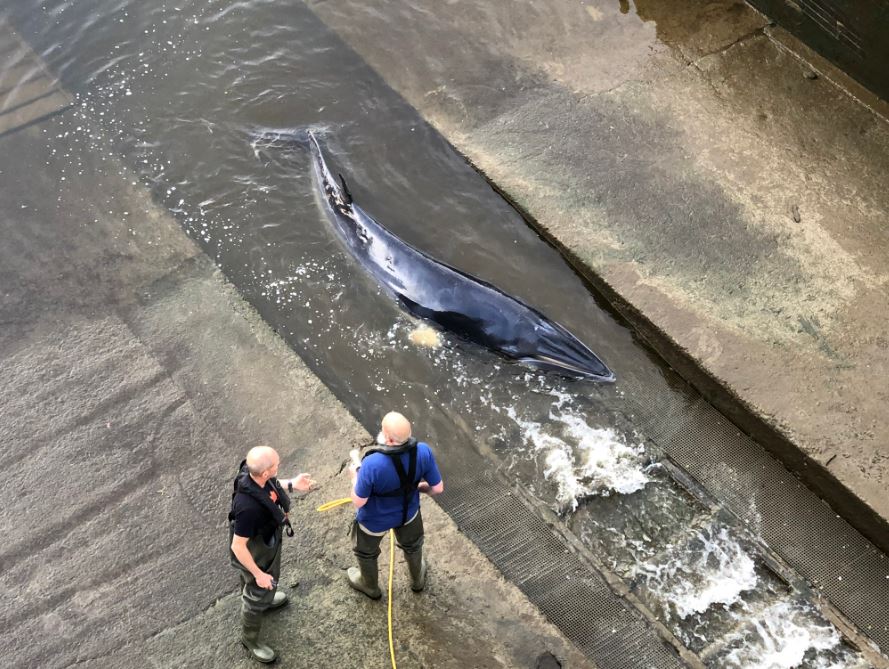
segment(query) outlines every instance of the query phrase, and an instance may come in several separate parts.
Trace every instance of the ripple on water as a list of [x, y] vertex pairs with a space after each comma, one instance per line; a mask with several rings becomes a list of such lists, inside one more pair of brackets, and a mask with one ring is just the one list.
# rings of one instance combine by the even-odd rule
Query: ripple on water
[[[47, 48], [68, 80], [84, 79], [62, 135], [109, 156], [120, 156], [221, 264], [236, 284], [317, 368], [331, 368], [329, 382], [342, 375], [355, 399], [351, 408], [365, 416], [400, 397], [415, 412], [428, 405], [456, 407], [449, 429], [466, 417], [467, 429], [502, 434], [508, 471], [567, 517], [590, 548], [645, 590], [686, 642], [697, 648], [717, 646], [713, 667], [852, 666], [835, 630], [811, 609], [791, 601], [725, 527], [707, 526], [707, 509], [693, 503], [659, 468], [650, 466], [652, 446], [633, 433], [631, 421], [610, 422], [606, 407], [621, 403], [619, 391], [525, 374], [489, 355], [462, 355], [450, 337], [439, 347], [418, 346], [409, 338], [417, 324], [377, 298], [377, 288], [355, 280], [356, 272], [333, 246], [318, 217], [297, 135], [306, 124], [330, 129], [331, 148], [349, 146], [337, 157], [377, 208], [398, 223], [398, 216], [429, 222], [405, 228], [447, 257], [474, 248], [467, 270], [486, 269], [541, 301], [564, 290], [568, 304], [590, 305], [586, 290], [548, 249], [538, 254], [537, 240], [475, 174], [452, 169], [463, 164], [424, 126], [306, 12], [297, 8], [281, 23], [277, 3], [245, 1], [221, 8], [196, 5], [184, 12], [165, 3], [98, 2], [106, 10], [78, 15], [68, 2], [50, 27], [56, 47]], [[625, 336], [589, 306], [580, 312], [609, 346]], [[409, 212], [401, 205], [403, 192], [420, 193]], [[545, 267], [547, 282], [534, 280], [542, 275], [508, 268]], [[694, 528], [686, 544], [675, 536], [678, 528]], [[660, 378], [660, 371], [643, 366], [647, 380]], [[79, 53], [95, 53], [81, 63]], [[590, 13], [595, 22], [609, 17]]]

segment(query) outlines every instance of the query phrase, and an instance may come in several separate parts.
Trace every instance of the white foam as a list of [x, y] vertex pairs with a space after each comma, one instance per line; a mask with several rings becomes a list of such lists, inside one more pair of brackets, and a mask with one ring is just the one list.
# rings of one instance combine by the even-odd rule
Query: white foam
[[646, 574], [649, 588], [662, 602], [670, 603], [679, 617], [683, 619], [691, 615], [704, 612], [713, 606], [720, 605], [727, 608], [741, 600], [741, 594], [754, 588], [758, 581], [754, 561], [734, 538], [730, 536], [727, 528], [723, 527], [716, 531], [710, 529], [698, 531], [696, 538], [702, 543], [693, 542], [694, 550], [672, 556], [667, 562], [660, 564], [641, 563], [637, 568], [637, 573]]
[[580, 417], [573, 414], [550, 414], [551, 421], [545, 424], [519, 418], [514, 409], [510, 407], [507, 412], [520, 428], [524, 438], [536, 452], [545, 454], [544, 477], [557, 485], [557, 502], [560, 509], [576, 510], [579, 499], [591, 495], [616, 493], [629, 494], [643, 488], [650, 479], [643, 469], [644, 447], [640, 444], [627, 444], [612, 428], [593, 428]]
[[574, 396], [567, 392], [558, 388], [549, 388], [547, 393], [556, 398], [554, 405], [554, 408], [561, 410], [565, 409], [567, 405], [571, 405], [574, 400]]
[[[805, 655], [811, 651], [820, 652], [835, 650], [841, 644], [841, 637], [834, 627], [821, 619], [813, 610], [799, 603], [786, 600], [777, 602], [763, 611], [753, 623], [755, 636], [739, 631], [729, 640], [739, 645], [724, 657], [724, 666], [733, 669], [790, 669], [802, 666]], [[817, 659], [811, 666], [818, 669], [833, 669], [861, 667], [860, 658], [847, 659]]]

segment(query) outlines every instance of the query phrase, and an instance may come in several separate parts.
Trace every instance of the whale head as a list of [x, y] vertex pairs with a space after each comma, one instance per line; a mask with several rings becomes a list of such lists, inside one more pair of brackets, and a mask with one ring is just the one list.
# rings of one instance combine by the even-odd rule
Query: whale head
[[608, 383], [614, 382], [616, 378], [614, 374], [597, 355], [571, 333], [561, 326], [544, 318], [534, 325], [534, 338], [527, 341], [524, 352], [516, 360], [525, 365], [544, 371], [557, 373], [568, 377], [588, 379]]

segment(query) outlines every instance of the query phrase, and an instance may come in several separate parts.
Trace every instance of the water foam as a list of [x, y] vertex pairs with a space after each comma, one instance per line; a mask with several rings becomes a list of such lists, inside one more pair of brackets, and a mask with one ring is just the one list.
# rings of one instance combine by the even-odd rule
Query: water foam
[[679, 618], [684, 619], [694, 614], [702, 613], [717, 605], [727, 608], [740, 601], [743, 593], [756, 587], [758, 580], [754, 561], [724, 526], [717, 529], [710, 527], [696, 532], [692, 540], [685, 546], [689, 549], [671, 555], [670, 559], [661, 564], [641, 563], [636, 571], [644, 576], [648, 589], [662, 602], [669, 603]]
[[630, 494], [642, 488], [651, 480], [644, 470], [644, 448], [642, 444], [629, 444], [611, 428], [594, 428], [580, 417], [570, 413], [550, 414], [551, 422], [546, 425], [518, 417], [514, 409], [510, 408], [507, 412], [520, 428], [525, 441], [530, 443], [536, 452], [545, 454], [544, 479], [554, 482], [557, 488], [556, 500], [560, 509], [576, 510], [580, 499], [589, 495]]
[[822, 657], [814, 660], [805, 656], [837, 650], [841, 643], [841, 637], [835, 628], [825, 621], [806, 605], [784, 599], [766, 608], [747, 630], [734, 633], [730, 639], [730, 645], [738, 646], [724, 656], [722, 666], [733, 669], [790, 669], [804, 665], [825, 669], [837, 669], [841, 667], [862, 666], [857, 660], [852, 660], [852, 664], [840, 658], [831, 659]]

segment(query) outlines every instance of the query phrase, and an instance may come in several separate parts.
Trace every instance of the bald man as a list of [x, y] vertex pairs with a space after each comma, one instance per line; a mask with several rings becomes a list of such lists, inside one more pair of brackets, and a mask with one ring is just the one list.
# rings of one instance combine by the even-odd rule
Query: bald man
[[411, 577], [411, 587], [414, 592], [421, 592], [425, 587], [427, 566], [422, 553], [424, 531], [420, 509], [420, 493], [437, 495], [443, 492], [444, 485], [431, 449], [426, 443], [414, 440], [410, 422], [400, 413], [390, 412], [383, 419], [380, 433], [377, 438], [378, 448], [367, 449], [359, 463], [354, 463], [350, 468], [352, 483], [352, 501], [358, 511], [352, 528], [353, 551], [358, 561], [359, 568], [349, 568], [347, 575], [350, 586], [374, 600], [383, 596], [378, 583], [377, 561], [382, 537], [394, 528], [397, 543], [404, 553]]
[[242, 588], [241, 626], [241, 641], [255, 660], [264, 663], [273, 662], [278, 656], [273, 649], [259, 641], [263, 612], [283, 606], [289, 600], [285, 593], [277, 591], [277, 583], [280, 573], [281, 545], [284, 525], [288, 526], [288, 533], [292, 535], [288, 516], [290, 501], [286, 491], [309, 492], [315, 483], [307, 472], [290, 479], [276, 479], [280, 458], [275, 450], [267, 446], [256, 446], [249, 451], [235, 480], [231, 509], [229, 515], [231, 539], [230, 559], [232, 564], [239, 572]]

